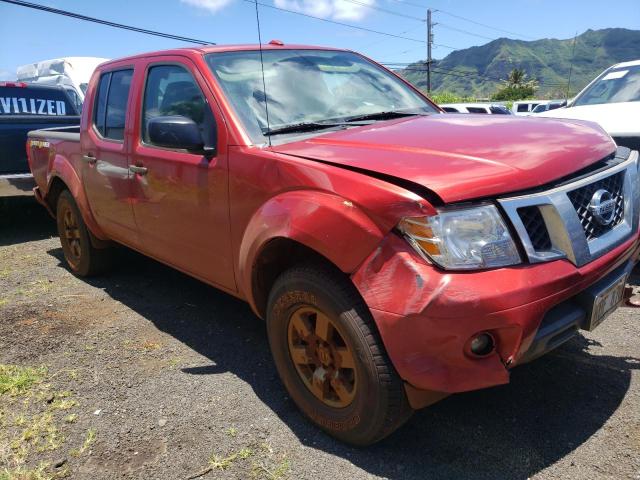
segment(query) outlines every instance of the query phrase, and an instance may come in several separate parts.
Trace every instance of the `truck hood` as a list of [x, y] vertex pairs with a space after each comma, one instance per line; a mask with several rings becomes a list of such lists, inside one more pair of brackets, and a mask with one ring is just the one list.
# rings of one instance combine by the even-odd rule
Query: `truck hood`
[[640, 102], [635, 102], [626, 102], [590, 105], [562, 108], [548, 111], [535, 115], [542, 117], [548, 117], [570, 119], [586, 120], [596, 122], [606, 131], [613, 136], [640, 136], [640, 122], [630, 120], [640, 118]]
[[401, 179], [405, 185], [408, 181], [426, 188], [438, 195], [445, 203], [496, 196], [537, 187], [567, 176], [600, 160], [615, 151], [615, 145], [608, 135], [596, 125], [587, 122], [495, 115], [434, 114], [429, 116], [413, 117], [375, 123], [364, 127], [357, 127], [271, 147], [276, 152], [332, 164], [393, 180]]

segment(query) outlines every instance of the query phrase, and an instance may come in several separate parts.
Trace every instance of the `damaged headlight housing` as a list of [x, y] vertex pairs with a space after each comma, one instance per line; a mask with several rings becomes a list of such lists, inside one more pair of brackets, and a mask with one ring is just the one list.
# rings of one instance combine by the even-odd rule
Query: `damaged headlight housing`
[[520, 255], [508, 229], [495, 205], [488, 204], [470, 208], [453, 208], [438, 210], [437, 215], [432, 216], [404, 218], [397, 227], [413, 247], [420, 255], [447, 270], [469, 270], [502, 267], [521, 263]]

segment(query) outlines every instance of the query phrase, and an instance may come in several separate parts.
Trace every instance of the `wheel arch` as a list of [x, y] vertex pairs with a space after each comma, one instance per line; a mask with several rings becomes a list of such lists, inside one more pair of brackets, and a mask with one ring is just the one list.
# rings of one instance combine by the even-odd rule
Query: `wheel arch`
[[381, 241], [385, 234], [364, 211], [338, 196], [324, 192], [308, 191], [286, 192], [271, 199], [254, 214], [247, 227], [239, 250], [239, 285], [254, 311], [261, 317], [265, 318], [266, 304], [270, 289], [278, 275], [294, 265], [304, 262], [314, 262], [324, 264], [347, 275], [352, 274]]
[[51, 171], [48, 177], [46, 194], [42, 197], [55, 217], [57, 201], [62, 191], [69, 190], [78, 206], [84, 221], [88, 228], [93, 240], [101, 240], [106, 241], [108, 238], [98, 225], [92, 213], [80, 178], [68, 159], [60, 155], [56, 155], [54, 159]]

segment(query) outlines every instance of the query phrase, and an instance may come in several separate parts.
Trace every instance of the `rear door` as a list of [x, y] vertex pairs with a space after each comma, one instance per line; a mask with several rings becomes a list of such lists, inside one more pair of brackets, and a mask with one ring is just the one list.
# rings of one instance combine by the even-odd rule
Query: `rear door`
[[[143, 252], [195, 276], [230, 290], [235, 290], [230, 235], [228, 195], [227, 146], [226, 128], [214, 97], [194, 64], [187, 57], [169, 56], [150, 60], [146, 67], [143, 80], [135, 83], [143, 90], [135, 95], [139, 102], [137, 107], [135, 141], [132, 150], [131, 164], [136, 171], [132, 180], [134, 196], [134, 211]], [[180, 115], [190, 118], [198, 124], [206, 146], [216, 147], [215, 157], [210, 158], [184, 150], [164, 148], [153, 144], [148, 135], [148, 123], [151, 118], [167, 115]]]
[[81, 171], [82, 179], [92, 212], [98, 224], [111, 238], [133, 246], [137, 245], [137, 235], [131, 202], [131, 182], [129, 170], [128, 153], [130, 141], [127, 132], [132, 79], [134, 70], [131, 66], [102, 71], [94, 95], [94, 101], [90, 115], [90, 123], [81, 139], [83, 156]]

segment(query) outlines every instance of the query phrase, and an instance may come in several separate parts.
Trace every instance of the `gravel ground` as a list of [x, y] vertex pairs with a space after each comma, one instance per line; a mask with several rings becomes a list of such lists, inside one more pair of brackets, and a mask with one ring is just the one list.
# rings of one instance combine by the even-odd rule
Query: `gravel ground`
[[[78, 479], [185, 479], [211, 468], [202, 478], [330, 479], [390, 478], [395, 479], [526, 479], [591, 478], [640, 479], [640, 309], [621, 308], [595, 331], [576, 338], [556, 351], [513, 372], [510, 385], [455, 396], [415, 414], [406, 426], [379, 444], [363, 450], [341, 445], [307, 423], [289, 400], [278, 379], [270, 357], [263, 323], [241, 302], [151, 260], [124, 249], [118, 253], [119, 265], [107, 276], [89, 280], [76, 279], [65, 269], [53, 222], [32, 199], [8, 202], [0, 212], [0, 364], [47, 368], [26, 395], [0, 395], [0, 480], [5, 468], [41, 468], [43, 475]], [[50, 428], [26, 435], [25, 426], [45, 417]], [[640, 287], [638, 274], [631, 281]]]

